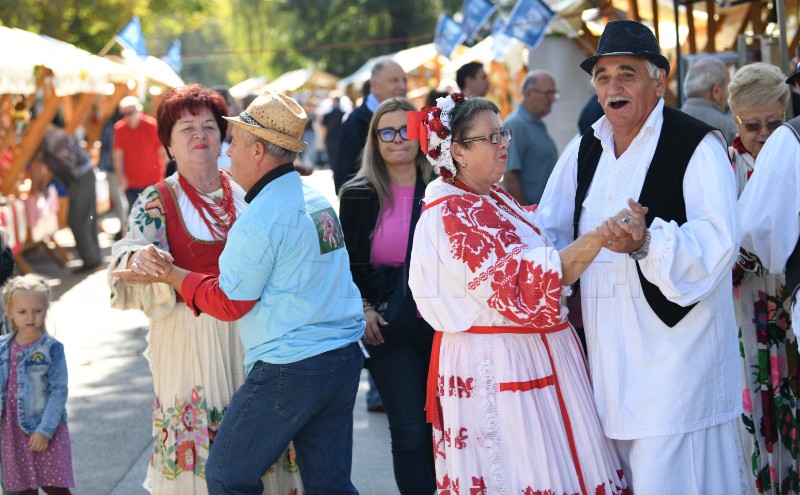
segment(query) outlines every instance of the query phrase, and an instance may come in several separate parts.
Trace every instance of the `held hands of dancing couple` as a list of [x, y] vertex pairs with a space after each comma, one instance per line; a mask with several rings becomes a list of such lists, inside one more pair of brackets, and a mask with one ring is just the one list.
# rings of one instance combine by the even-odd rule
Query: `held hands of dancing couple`
[[145, 283], [162, 282], [172, 285], [176, 290], [180, 290], [181, 283], [189, 272], [173, 265], [174, 259], [170, 253], [151, 245], [130, 254], [126, 269], [113, 271], [113, 275], [129, 282], [136, 283]]
[[618, 253], [631, 253], [641, 248], [645, 241], [647, 229], [644, 217], [649, 209], [630, 198], [628, 204], [630, 209], [624, 209], [615, 215], [607, 219], [596, 228], [595, 233], [603, 238], [605, 243], [602, 247]]
[[[641, 248], [645, 241], [647, 229], [645, 219], [648, 209], [632, 199], [628, 199], [629, 209], [623, 209], [613, 216], [608, 218], [594, 230], [583, 235], [573, 243], [561, 250], [563, 277], [564, 283], [568, 285], [574, 283], [587, 266], [592, 262], [602, 248], [618, 253], [631, 253]], [[113, 275], [130, 282], [147, 283], [160, 282], [167, 283], [179, 291], [185, 277], [189, 272], [173, 265], [173, 258], [169, 253], [152, 245], [137, 251], [129, 257], [126, 269], [114, 271]], [[365, 313], [368, 319], [367, 340], [374, 344], [382, 343], [379, 326], [387, 325], [382, 317], [370, 307], [365, 307]]]
[[571, 244], [559, 251], [562, 264], [562, 280], [564, 285], [572, 285], [592, 262], [603, 248], [618, 253], [632, 253], [642, 247], [645, 243], [647, 230], [645, 218], [648, 209], [632, 199], [628, 200], [629, 209], [623, 209], [613, 216], [608, 218], [592, 231], [583, 234]]

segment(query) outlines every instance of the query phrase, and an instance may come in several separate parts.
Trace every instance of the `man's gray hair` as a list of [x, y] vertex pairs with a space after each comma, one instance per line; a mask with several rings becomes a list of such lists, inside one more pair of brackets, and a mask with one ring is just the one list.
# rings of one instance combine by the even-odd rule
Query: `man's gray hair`
[[244, 138], [245, 146], [249, 146], [255, 143], [259, 143], [263, 145], [266, 153], [281, 162], [293, 162], [297, 155], [297, 152], [281, 147], [257, 136], [249, 132], [245, 131], [242, 134]]
[[713, 58], [704, 58], [693, 64], [687, 73], [684, 82], [684, 90], [686, 98], [699, 97], [707, 93], [711, 90], [713, 85], [717, 84], [721, 86], [725, 84], [728, 76], [728, 71], [724, 63], [717, 59]]
[[553, 75], [547, 71], [542, 69], [535, 69], [528, 72], [525, 77], [521, 85], [520, 89], [521, 93], [525, 93], [526, 89], [530, 86], [536, 84], [541, 78], [546, 77], [555, 80]]
[[400, 66], [396, 61], [389, 56], [383, 56], [378, 59], [373, 66], [371, 72], [371, 78], [376, 79], [383, 70], [386, 67], [391, 64]]
[[[651, 79], [657, 79], [662, 71], [667, 72], [663, 69], [658, 67], [654, 63], [647, 59], [643, 59], [645, 63], [648, 73]], [[595, 70], [597, 66], [596, 64], [592, 69], [592, 73], [590, 81], [593, 88], [595, 85]]]

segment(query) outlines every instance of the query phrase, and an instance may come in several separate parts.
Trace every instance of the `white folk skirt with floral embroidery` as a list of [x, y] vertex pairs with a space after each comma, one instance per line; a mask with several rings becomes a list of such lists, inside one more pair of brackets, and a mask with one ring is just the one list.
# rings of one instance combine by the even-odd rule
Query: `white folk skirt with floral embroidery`
[[434, 452], [439, 495], [454, 495], [458, 493], [534, 495], [539, 494], [627, 494], [628, 490], [613, 445], [604, 437], [594, 405], [586, 365], [574, 330], [570, 328], [545, 335], [531, 334], [495, 334], [443, 333], [441, 343], [437, 399], [441, 422], [434, 420]]
[[[243, 353], [236, 325], [219, 321], [205, 314], [196, 318], [183, 303], [178, 303], [174, 311], [164, 318], [152, 322], [145, 355], [148, 359], [154, 381], [153, 429], [154, 447], [144, 487], [156, 495], [176, 495], [207, 494], [205, 469], [210, 447], [234, 393], [244, 381]], [[265, 488], [264, 493], [274, 495], [295, 495], [303, 493], [293, 448], [290, 444], [281, 456], [262, 478]]]

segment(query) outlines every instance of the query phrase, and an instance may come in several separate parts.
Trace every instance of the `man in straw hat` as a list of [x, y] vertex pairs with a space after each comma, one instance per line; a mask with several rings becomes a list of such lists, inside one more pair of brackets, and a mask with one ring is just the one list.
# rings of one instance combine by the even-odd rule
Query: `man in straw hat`
[[364, 358], [359, 343], [365, 328], [360, 295], [351, 278], [350, 265], [339, 220], [329, 200], [303, 182], [292, 164], [296, 154], [308, 145], [301, 140], [308, 116], [296, 101], [284, 95], [267, 91], [256, 98], [238, 117], [227, 118], [233, 125], [233, 139], [227, 153], [231, 157], [233, 178], [247, 191], [245, 199], [250, 205], [232, 227], [219, 262], [220, 276], [187, 272], [160, 259], [164, 273], [157, 276], [180, 292], [189, 308], [225, 320], [237, 318], [229, 313], [230, 301], [251, 301], [253, 306], [239, 322], [248, 379], [236, 393], [212, 446], [206, 469], [209, 494], [262, 494], [261, 476], [275, 462], [289, 441], [293, 439], [305, 492], [310, 495], [324, 493], [357, 494], [350, 480], [352, 453], [353, 408]]
[[[607, 436], [615, 442], [633, 494], [739, 494], [746, 485], [737, 422], [742, 410], [740, 368], [730, 272], [738, 252], [739, 231], [734, 178], [721, 132], [679, 111], [664, 107], [665, 80], [670, 67], [650, 29], [637, 21], [609, 21], [600, 39], [596, 54], [579, 65], [590, 77], [605, 114], [562, 154], [549, 180], [540, 207], [542, 224], [559, 249], [625, 206], [646, 214], [648, 234], [639, 241], [610, 242], [581, 277], [582, 309], [596, 404]], [[610, 227], [622, 236], [618, 225], [630, 220], [622, 216]]]
[[[791, 315], [792, 329], [796, 336], [800, 335], [800, 305], [798, 301], [800, 294], [800, 116], [796, 116], [776, 130], [770, 136], [759, 154], [754, 172], [743, 192], [739, 202], [742, 219], [742, 247], [757, 255], [763, 266], [771, 273], [786, 275], [786, 288], [792, 294]], [[785, 82], [800, 90], [800, 50], [797, 51], [796, 70]]]

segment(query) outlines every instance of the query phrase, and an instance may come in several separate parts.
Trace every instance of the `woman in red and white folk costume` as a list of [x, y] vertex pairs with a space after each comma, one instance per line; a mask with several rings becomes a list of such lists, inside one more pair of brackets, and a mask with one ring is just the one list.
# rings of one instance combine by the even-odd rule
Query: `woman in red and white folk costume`
[[409, 284], [421, 315], [436, 329], [426, 410], [433, 427], [437, 483], [440, 495], [471, 494], [625, 494], [629, 492], [616, 453], [604, 436], [595, 410], [584, 355], [560, 299], [609, 239], [626, 232], [639, 239], [644, 230], [643, 216], [626, 209], [601, 224], [595, 232], [581, 237], [559, 253], [536, 226], [535, 207], [525, 209], [496, 184], [506, 170], [510, 133], [501, 128], [497, 107], [488, 100], [455, 94], [437, 100], [437, 107], [425, 107], [421, 113], [409, 113], [409, 136], [418, 136], [440, 177], [427, 186], [423, 212], [414, 235]]

